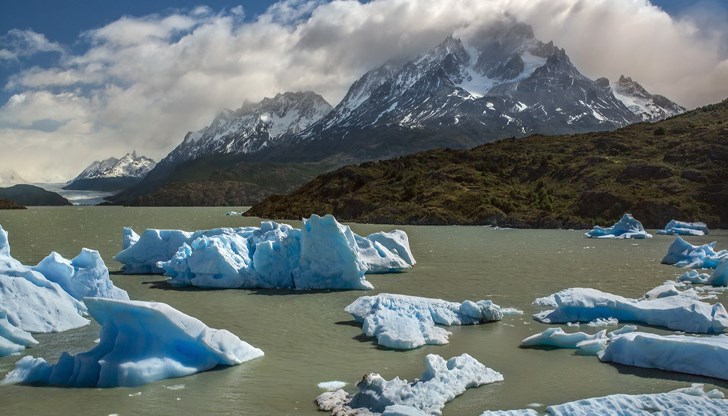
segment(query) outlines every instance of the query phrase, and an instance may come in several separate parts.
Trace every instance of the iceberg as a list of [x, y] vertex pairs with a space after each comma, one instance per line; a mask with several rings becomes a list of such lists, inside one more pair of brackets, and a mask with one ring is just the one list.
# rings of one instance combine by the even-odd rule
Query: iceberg
[[[614, 414], [625, 415], [669, 415], [698, 416], [728, 414], [728, 400], [724, 399], [723, 393], [716, 389], [706, 392], [702, 384], [693, 384], [692, 387], [679, 389], [666, 393], [632, 395], [618, 394], [595, 398], [590, 398], [548, 407], [545, 413], [551, 416], [585, 416]], [[486, 411], [480, 416], [536, 416], [540, 414], [532, 409], [521, 409], [506, 411]]]
[[652, 238], [652, 235], [646, 232], [640, 221], [636, 220], [629, 214], [624, 214], [620, 220], [611, 227], [606, 227], [596, 226], [591, 230], [585, 233], [585, 236], [589, 238], [606, 238], [629, 239], [639, 239]]
[[31, 334], [17, 327], [9, 322], [7, 318], [7, 311], [0, 305], [0, 357], [19, 353], [27, 347], [38, 343], [32, 336]]
[[677, 237], [670, 246], [667, 253], [661, 261], [661, 263], [674, 265], [678, 267], [705, 268], [716, 268], [721, 260], [728, 258], [728, 250], [715, 251], [716, 242], [696, 246], [689, 243], [680, 237]]
[[728, 258], [723, 258], [715, 269], [712, 274], [700, 273], [696, 270], [691, 270], [682, 274], [682, 275], [678, 277], [678, 281], [683, 282], [687, 282], [695, 284], [699, 284], [715, 286], [728, 286]]
[[425, 370], [420, 379], [410, 382], [397, 377], [391, 380], [386, 380], [379, 375], [372, 373], [364, 376], [357, 386], [358, 392], [351, 397], [343, 390], [323, 393], [315, 399], [320, 410], [330, 411], [332, 415], [440, 415], [445, 404], [464, 392], [468, 388], [478, 387], [487, 384], [503, 381], [503, 375], [487, 367], [466, 353], [446, 360], [437, 355], [430, 354], [425, 357]]
[[548, 347], [574, 349], [578, 349], [584, 354], [595, 355], [605, 347], [609, 339], [620, 334], [632, 332], [636, 330], [636, 326], [631, 325], [627, 325], [619, 329], [608, 333], [605, 329], [593, 334], [588, 334], [583, 332], [569, 333], [564, 332], [562, 328], [551, 328], [522, 340], [520, 346], [524, 348], [535, 347]]
[[379, 345], [394, 349], [404, 350], [416, 348], [423, 345], [438, 345], [447, 344], [450, 333], [437, 325], [469, 325], [502, 320], [501, 307], [485, 299], [475, 302], [467, 300], [461, 303], [429, 298], [384, 293], [374, 296], [366, 296], [360, 297], [346, 307], [345, 311], [351, 314], [357, 322], [362, 323], [362, 330], [368, 337], [376, 337]]
[[77, 257], [70, 260], [63, 258], [59, 253], [53, 252], [32, 269], [44, 275], [47, 279], [60, 285], [63, 289], [77, 300], [81, 300], [85, 297], [99, 297], [125, 300], [129, 300], [129, 296], [125, 290], [115, 287], [109, 276], [109, 271], [98, 251], [83, 248]]
[[[347, 226], [339, 224], [331, 214], [321, 217], [314, 215], [304, 221], [301, 229], [274, 222], [262, 222], [260, 227], [222, 228], [191, 233], [178, 230], [146, 230], [137, 241], [116, 255], [115, 259], [122, 263], [124, 273], [151, 273], [162, 272], [169, 276], [169, 283], [176, 286], [193, 286], [211, 288], [289, 288], [302, 290], [319, 289], [372, 289], [371, 284], [364, 277], [365, 273], [377, 273], [396, 272], [410, 268], [415, 264], [406, 233], [398, 230], [376, 233], [363, 237], [357, 235]], [[133, 231], [125, 229], [125, 236]]]
[[728, 336], [723, 334], [714, 336], [703, 337], [680, 335], [662, 335], [640, 332], [634, 332], [617, 336], [609, 342], [605, 350], [599, 353], [599, 359], [603, 362], [610, 362], [646, 368], [655, 368], [670, 371], [711, 377], [728, 380]]
[[91, 315], [101, 324], [100, 341], [92, 350], [74, 355], [64, 352], [56, 364], [50, 364], [43, 359], [26, 356], [17, 362], [14, 370], [7, 374], [0, 384], [37, 384], [76, 387], [98, 387], [137, 386], [167, 378], [180, 377], [211, 369], [219, 365], [232, 366], [262, 356], [264, 352], [243, 341], [228, 331], [209, 328], [202, 322], [163, 303], [92, 298], [86, 298], [85, 302]]
[[665, 227], [663, 230], [657, 230], [656, 234], [665, 235], [676, 235], [699, 236], [703, 236], [709, 234], [709, 231], [705, 223], [701, 222], [692, 222], [694, 223], [671, 220]]
[[555, 309], [541, 312], [534, 315], [535, 320], [549, 324], [573, 322], [587, 322], [600, 318], [615, 318], [621, 321], [639, 322], [644, 324], [665, 327], [669, 329], [695, 333], [722, 333], [728, 326], [728, 314], [722, 304], [718, 303], [711, 305], [688, 296], [677, 295], [653, 299], [630, 299], [589, 288], [570, 288], [554, 294]]
[[68, 293], [58, 284], [48, 279], [44, 275], [28, 266], [23, 265], [11, 256], [7, 233], [0, 225], [0, 305], [3, 309], [4, 319], [12, 326], [31, 333], [40, 333], [59, 332], [83, 326], [90, 322], [82, 316], [87, 314], [86, 306]]

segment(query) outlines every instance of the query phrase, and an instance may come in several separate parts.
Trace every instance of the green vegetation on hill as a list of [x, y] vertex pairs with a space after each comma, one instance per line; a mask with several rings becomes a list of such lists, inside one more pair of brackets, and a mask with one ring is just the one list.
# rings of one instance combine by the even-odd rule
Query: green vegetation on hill
[[70, 201], [58, 194], [33, 185], [20, 184], [5, 188], [0, 188], [0, 199], [4, 199], [12, 201], [20, 205], [31, 206], [54, 206], [73, 205]]
[[320, 176], [286, 196], [274, 195], [256, 205], [244, 215], [278, 219], [296, 219], [310, 215], [331, 213], [341, 220], [375, 223], [414, 224], [486, 224], [506, 226], [551, 228], [562, 227], [590, 227], [595, 224], [610, 225], [626, 212], [630, 212], [648, 228], [662, 227], [670, 219], [706, 221], [713, 228], [728, 228], [728, 101], [704, 107], [661, 122], [636, 124], [615, 131], [563, 136], [533, 136], [522, 139], [509, 139], [464, 150], [433, 150], [379, 162], [369, 162], [356, 166], [348, 166]]
[[0, 209], [25, 209], [27, 208], [23, 206], [18, 204], [13, 201], [8, 200], [4, 199], [0, 199]]

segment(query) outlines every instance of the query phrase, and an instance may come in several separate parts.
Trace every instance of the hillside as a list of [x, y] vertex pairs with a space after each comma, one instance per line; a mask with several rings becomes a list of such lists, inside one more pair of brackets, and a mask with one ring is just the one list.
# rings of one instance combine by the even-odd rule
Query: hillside
[[72, 203], [57, 193], [48, 191], [42, 188], [36, 186], [22, 184], [24, 185], [16, 185], [5, 188], [0, 188], [0, 199], [10, 200], [20, 205], [29, 206], [55, 206], [72, 205]]
[[27, 208], [23, 206], [18, 204], [13, 201], [8, 200], [4, 199], [0, 199], [0, 209], [25, 209]]
[[728, 228], [728, 101], [701, 108], [661, 122], [635, 124], [615, 131], [563, 136], [532, 136], [522, 139], [509, 139], [464, 150], [433, 150], [388, 160], [346, 167], [320, 176], [287, 196], [272, 196], [251, 208], [245, 215], [279, 219], [296, 219], [314, 214], [332, 213], [340, 220], [370, 223], [419, 224], [487, 224], [505, 226], [550, 228], [563, 227], [590, 227], [595, 224], [611, 224], [625, 212], [630, 212], [648, 227], [661, 227], [671, 219], [706, 221], [713, 228]]

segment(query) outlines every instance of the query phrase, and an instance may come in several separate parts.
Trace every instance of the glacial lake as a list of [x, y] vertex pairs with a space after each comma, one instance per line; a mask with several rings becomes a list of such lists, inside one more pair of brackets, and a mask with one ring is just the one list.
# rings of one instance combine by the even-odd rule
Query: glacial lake
[[[449, 358], [466, 352], [504, 375], [506, 381], [469, 390], [446, 406], [443, 415], [476, 416], [485, 410], [524, 408], [530, 405], [541, 411], [543, 406], [616, 393], [632, 394], [665, 392], [697, 382], [727, 392], [728, 382], [695, 376], [600, 363], [596, 357], [576, 355], [572, 350], [518, 349], [520, 340], [548, 328], [530, 317], [543, 308], [531, 304], [536, 299], [570, 287], [591, 287], [629, 297], [637, 297], [668, 279], [674, 279], [685, 270], [659, 264], [674, 236], [657, 236], [649, 240], [591, 240], [583, 237], [583, 230], [500, 230], [486, 227], [351, 225], [358, 234], [398, 228], [407, 231], [417, 265], [406, 273], [368, 276], [376, 290], [309, 293], [267, 290], [173, 290], [160, 284], [165, 277], [118, 275], [120, 265], [111, 258], [120, 250], [122, 226], [132, 226], [138, 233], [147, 228], [175, 228], [191, 230], [260, 224], [260, 219], [226, 216], [227, 208], [166, 208], [62, 207], [0, 212], [0, 224], [8, 231], [12, 255], [25, 264], [35, 264], [53, 250], [70, 259], [83, 247], [99, 250], [110, 269], [116, 285], [128, 291], [132, 299], [165, 302], [215, 328], [225, 328], [266, 353], [264, 357], [236, 366], [134, 388], [90, 389], [14, 386], [0, 387], [0, 406], [3, 416], [76, 414], [81, 415], [320, 415], [312, 401], [320, 392], [318, 382], [337, 380], [348, 382], [347, 391], [355, 391], [354, 385], [365, 373], [378, 372], [388, 379], [397, 376], [411, 380], [422, 375], [424, 356], [433, 353]], [[502, 306], [522, 309], [525, 315], [506, 317], [498, 323], [451, 328], [450, 344], [400, 352], [378, 348], [342, 309], [358, 297], [382, 292], [435, 297], [453, 301], [489, 299]], [[90, 349], [98, 337], [98, 325], [94, 323], [83, 328], [62, 333], [36, 335], [41, 344], [24, 352], [55, 362], [62, 351], [76, 353]], [[718, 248], [728, 248], [728, 230], [714, 230], [709, 236], [687, 238], [693, 244], [718, 241]], [[12, 369], [19, 356], [0, 357], [0, 377]], [[564, 328], [568, 331], [580, 330], [592, 333], [599, 330], [582, 324], [580, 328]], [[650, 332], [670, 333], [659, 329], [639, 327]]]

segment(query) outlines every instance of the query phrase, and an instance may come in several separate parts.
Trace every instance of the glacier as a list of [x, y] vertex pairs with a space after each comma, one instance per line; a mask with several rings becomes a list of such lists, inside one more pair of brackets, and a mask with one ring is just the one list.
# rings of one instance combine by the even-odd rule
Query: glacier
[[365, 273], [385, 273], [401, 271], [412, 267], [416, 262], [411, 252], [407, 235], [404, 231], [378, 232], [365, 237], [354, 234], [348, 226], [338, 223], [332, 215], [313, 215], [304, 221], [301, 229], [269, 221], [262, 222], [260, 227], [222, 228], [191, 233], [179, 230], [146, 230], [134, 243], [131, 229], [124, 229], [124, 244], [130, 244], [114, 257], [123, 264], [124, 273], [164, 273], [170, 277], [169, 283], [176, 286], [193, 286], [209, 288], [289, 288], [302, 290], [319, 289], [371, 289], [372, 285], [365, 280]]
[[631, 299], [589, 288], [569, 288], [554, 294], [555, 309], [541, 312], [533, 315], [536, 320], [549, 324], [573, 322], [586, 322], [601, 318], [615, 318], [621, 321], [629, 321], [664, 327], [675, 330], [696, 333], [720, 333], [728, 328], [728, 314], [722, 304], [718, 303], [711, 305], [688, 296], [677, 295], [651, 299]]
[[673, 220], [667, 223], [664, 229], [655, 231], [657, 234], [664, 235], [675, 235], [698, 236], [703, 236], [709, 234], [709, 231], [706, 224], [702, 222], [685, 222]]
[[[641, 394], [635, 395], [617, 394], [595, 398], [589, 398], [547, 407], [545, 415], [554, 416], [585, 416], [615, 414], [624, 415], [669, 415], [698, 416], [728, 414], [728, 400], [724, 399], [723, 393], [716, 389], [706, 392], [702, 384], [694, 384], [690, 387], [678, 389], [667, 393]], [[504, 411], [486, 411], [480, 416], [537, 416], [541, 414], [533, 409], [520, 409]]]
[[585, 236], [589, 238], [606, 238], [629, 239], [639, 239], [652, 238], [652, 235], [646, 232], [640, 221], [636, 220], [629, 214], [624, 214], [620, 220], [611, 227], [602, 227], [597, 225], [591, 230], [585, 233]]
[[728, 336], [723, 334], [712, 336], [702, 337], [682, 335], [662, 335], [640, 332], [635, 332], [617, 336], [608, 343], [606, 349], [599, 353], [599, 359], [603, 362], [613, 362], [621, 364], [646, 368], [655, 368], [670, 371], [711, 377], [728, 380]]
[[721, 260], [728, 258], [728, 250], [715, 251], [716, 242], [696, 246], [689, 243], [679, 236], [670, 245], [666, 254], [661, 261], [661, 263], [674, 265], [678, 267], [705, 268], [716, 268]]
[[64, 352], [56, 364], [50, 364], [42, 358], [26, 356], [17, 362], [14, 370], [7, 374], [0, 384], [37, 384], [76, 387], [98, 387], [137, 386], [167, 378], [180, 377], [211, 369], [219, 365], [229, 366], [239, 364], [263, 356], [263, 351], [250, 345], [228, 331], [209, 328], [201, 321], [185, 314], [163, 303], [93, 298], [86, 298], [85, 302], [92, 317], [101, 324], [100, 339], [98, 345], [88, 351], [74, 355]]
[[500, 307], [488, 300], [453, 302], [438, 299], [382, 293], [375, 296], [361, 296], [345, 308], [346, 312], [351, 314], [357, 322], [362, 323], [362, 330], [368, 337], [376, 337], [378, 345], [394, 349], [403, 350], [413, 349], [425, 345], [440, 345], [447, 344], [450, 333], [437, 325], [469, 325], [502, 320], [503, 314]]
[[330, 411], [332, 415], [342, 416], [351, 415], [421, 415], [440, 415], [445, 404], [464, 392], [468, 388], [477, 387], [487, 384], [503, 381], [503, 375], [496, 371], [487, 367], [468, 354], [464, 354], [446, 360], [436, 354], [430, 354], [425, 357], [425, 371], [420, 378], [412, 382], [395, 377], [391, 380], [386, 380], [378, 374], [373, 373], [366, 375], [357, 384], [357, 393], [350, 397], [344, 390], [323, 393], [315, 399], [320, 410]]

